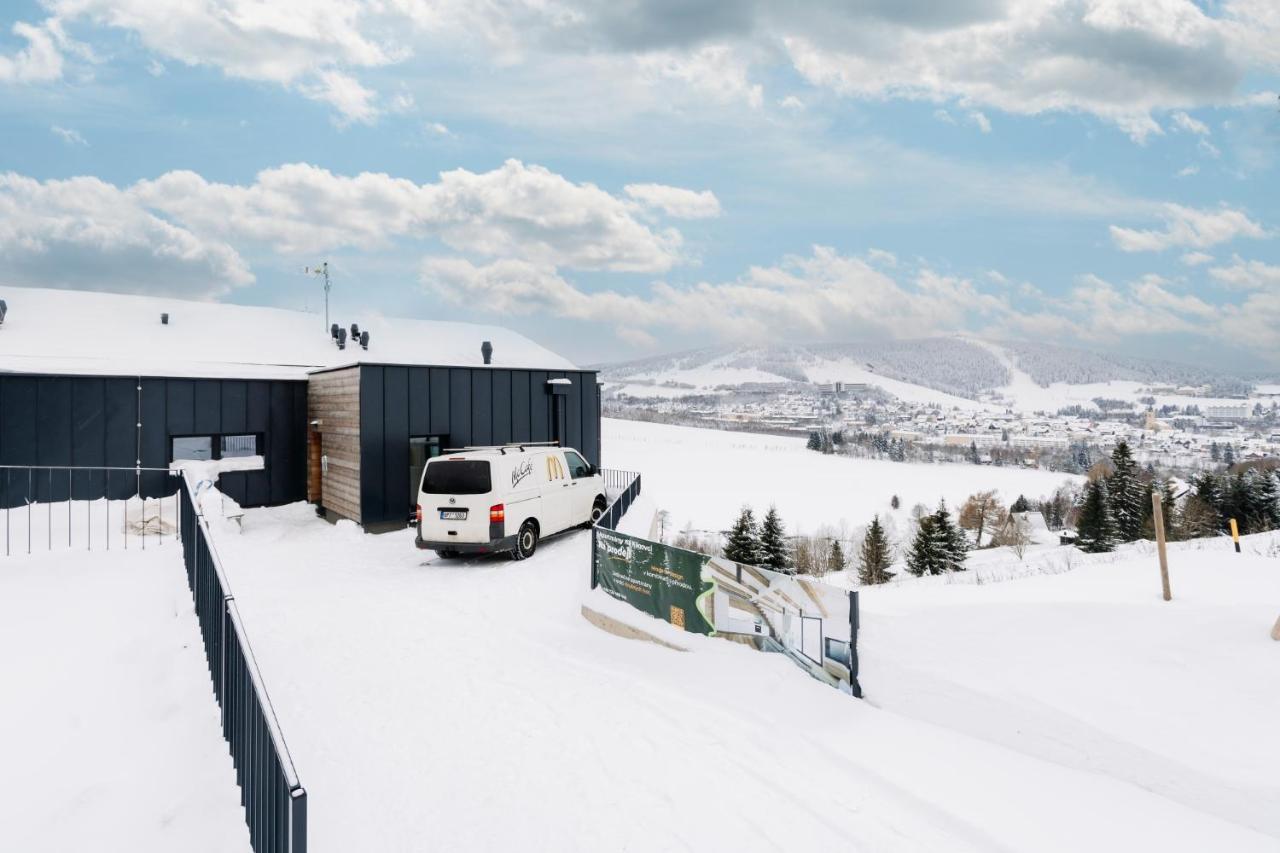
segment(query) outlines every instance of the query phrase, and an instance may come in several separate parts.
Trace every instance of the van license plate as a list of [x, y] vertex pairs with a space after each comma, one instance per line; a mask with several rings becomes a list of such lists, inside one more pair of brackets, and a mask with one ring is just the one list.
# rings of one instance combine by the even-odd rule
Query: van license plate
[[443, 520], [466, 520], [467, 516], [467, 510], [440, 510], [440, 518]]

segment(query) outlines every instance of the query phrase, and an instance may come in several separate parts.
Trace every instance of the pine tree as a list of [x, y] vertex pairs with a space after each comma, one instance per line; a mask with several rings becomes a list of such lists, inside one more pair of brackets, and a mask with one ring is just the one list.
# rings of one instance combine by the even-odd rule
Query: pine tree
[[759, 565], [762, 559], [762, 550], [759, 537], [759, 531], [752, 509], [748, 506], [744, 506], [738, 518], [726, 537], [723, 553], [725, 558], [732, 561], [752, 565]]
[[860, 551], [858, 573], [860, 583], [864, 585], [874, 585], [886, 582], [895, 575], [888, 570], [891, 564], [890, 548], [887, 536], [877, 514], [869, 526]]
[[890, 504], [892, 509], [900, 509], [900, 499], [898, 495], [894, 494], [891, 498]]
[[1222, 460], [1225, 466], [1229, 469], [1235, 464], [1235, 451], [1231, 445], [1227, 445], [1224, 449], [1222, 455]]
[[810, 432], [807, 447], [808, 450], [820, 451], [822, 448], [822, 442], [820, 434], [817, 432]]
[[975, 442], [971, 442], [971, 445], [969, 453], [969, 459], [972, 464], [980, 464], [980, 456]]
[[1109, 503], [1107, 485], [1105, 478], [1095, 478], [1086, 485], [1077, 523], [1078, 543], [1080, 549], [1090, 553], [1108, 552], [1114, 549], [1115, 537], [1114, 521]]
[[1120, 440], [1112, 454], [1113, 471], [1108, 480], [1106, 487], [1109, 504], [1114, 521], [1115, 533], [1120, 541], [1135, 541], [1141, 536], [1144, 519], [1150, 512], [1144, 513], [1144, 495], [1149, 496], [1149, 491], [1144, 490], [1138, 479], [1136, 465], [1126, 441]]
[[759, 544], [761, 551], [761, 561], [757, 565], [777, 571], [788, 571], [794, 566], [791, 551], [785, 535], [785, 528], [774, 505], [770, 507], [760, 527]]
[[907, 555], [906, 566], [909, 573], [918, 577], [928, 574], [933, 575], [941, 574], [943, 563], [935, 531], [936, 521], [935, 516], [927, 515], [919, 519], [917, 531]]
[[1010, 512], [1026, 512], [1030, 511], [1031, 507], [1030, 503], [1026, 497], [1020, 494], [1010, 508]]
[[846, 559], [839, 540], [833, 538], [828, 558], [828, 571], [843, 571], [846, 567]]
[[968, 542], [961, 528], [952, 521], [944, 500], [934, 514], [934, 534], [937, 544], [938, 552], [942, 561], [942, 570], [950, 572], [965, 570], [965, 561], [968, 550]]

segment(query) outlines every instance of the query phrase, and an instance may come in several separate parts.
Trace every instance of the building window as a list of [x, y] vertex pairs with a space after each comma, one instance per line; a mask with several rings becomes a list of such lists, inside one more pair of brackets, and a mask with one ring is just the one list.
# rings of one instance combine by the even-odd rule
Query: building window
[[194, 460], [206, 460], [241, 457], [260, 455], [262, 439], [259, 434], [230, 434], [218, 435], [175, 436], [171, 438], [171, 461]]
[[225, 435], [221, 436], [220, 458], [244, 457], [259, 455], [258, 438], [257, 434], [241, 434], [239, 435]]
[[172, 452], [171, 456], [173, 461], [190, 460], [208, 460], [213, 458], [213, 441], [212, 436], [187, 436], [172, 438]]

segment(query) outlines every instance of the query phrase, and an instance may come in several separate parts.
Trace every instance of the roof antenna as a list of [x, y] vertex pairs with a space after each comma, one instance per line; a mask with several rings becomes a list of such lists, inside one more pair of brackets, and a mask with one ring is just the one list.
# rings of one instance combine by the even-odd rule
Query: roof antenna
[[327, 261], [323, 261], [319, 266], [313, 267], [304, 267], [304, 273], [322, 276], [324, 280], [325, 308], [325, 319], [324, 321], [326, 330], [330, 329], [329, 312], [329, 295], [331, 288], [331, 284]]

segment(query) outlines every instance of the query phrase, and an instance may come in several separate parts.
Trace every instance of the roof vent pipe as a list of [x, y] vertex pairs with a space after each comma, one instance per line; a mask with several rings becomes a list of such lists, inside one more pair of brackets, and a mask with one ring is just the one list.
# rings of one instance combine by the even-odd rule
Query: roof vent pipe
[[340, 350], [345, 350], [347, 335], [347, 330], [344, 328], [339, 328], [336, 337], [337, 345]]
[[3, 323], [5, 316], [7, 313], [7, 304], [4, 299], [0, 299], [0, 323]]
[[369, 343], [370, 336], [367, 330], [360, 333], [359, 342], [362, 348], [367, 351]]
[[161, 313], [160, 320], [162, 325], [168, 325], [169, 321], [169, 313]]
[[487, 340], [482, 343], [481, 350], [484, 365], [491, 364], [493, 352], [493, 346], [490, 341]]
[[359, 341], [360, 334], [360, 330], [357, 323], [352, 323], [350, 329], [350, 336], [353, 344]]

